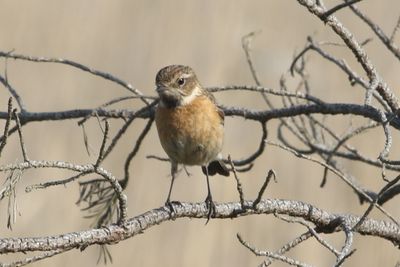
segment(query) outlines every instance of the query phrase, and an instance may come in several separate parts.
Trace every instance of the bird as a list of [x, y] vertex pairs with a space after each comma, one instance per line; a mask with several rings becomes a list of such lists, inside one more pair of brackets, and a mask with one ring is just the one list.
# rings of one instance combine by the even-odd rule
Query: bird
[[215, 211], [215, 205], [213, 201], [210, 187], [209, 176], [217, 174], [225, 176], [229, 176], [229, 170], [222, 160], [221, 151], [223, 146], [224, 136], [224, 112], [217, 106], [216, 101], [213, 95], [201, 85], [195, 73], [191, 67], [182, 65], [171, 65], [163, 68], [158, 71], [155, 81], [156, 85], [156, 91], [159, 96], [159, 102], [156, 108], [155, 115], [155, 121], [161, 145], [171, 161], [171, 181], [166, 203], [173, 210], [170, 199], [173, 186], [176, 177], [179, 163], [185, 166], [200, 165], [206, 177], [207, 187], [207, 196], [205, 200], [208, 210], [208, 222]]

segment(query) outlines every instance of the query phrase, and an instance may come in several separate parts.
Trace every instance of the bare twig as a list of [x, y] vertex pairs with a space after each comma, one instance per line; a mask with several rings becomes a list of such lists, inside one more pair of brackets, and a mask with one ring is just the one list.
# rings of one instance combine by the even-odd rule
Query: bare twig
[[[362, 196], [371, 203], [373, 202], [373, 199], [362, 190], [345, 176], [345, 175], [337, 170], [338, 169], [333, 168], [325, 163], [305, 155], [301, 154], [294, 150], [284, 146], [270, 141], [266, 141], [268, 144], [276, 146], [281, 148], [292, 153], [296, 156], [316, 163], [327, 168], [334, 173], [340, 178], [355, 191], [360, 195]], [[376, 207], [399, 227], [400, 227], [400, 224], [395, 218], [379, 205], [376, 205]]]
[[[125, 123], [120, 129], [111, 141], [110, 145], [109, 145], [104, 153], [104, 157], [107, 157], [111, 152], [113, 150], [117, 143], [132, 123], [136, 118], [140, 118], [141, 117], [147, 112], [153, 108], [158, 102], [159, 101], [153, 101], [149, 106], [145, 107], [142, 108], [133, 113]], [[152, 118], [152, 116], [149, 117]]]
[[256, 85], [260, 86], [261, 84], [260, 80], [259, 80], [257, 72], [252, 60], [251, 55], [251, 42], [253, 37], [254, 37], [261, 32], [259, 31], [255, 31], [251, 32], [242, 37], [242, 47], [245, 53], [247, 61], [249, 67], [253, 78], [256, 84]]
[[242, 209], [246, 208], [245, 207], [244, 204], [244, 195], [242, 185], [237, 174], [237, 172], [233, 162], [230, 155], [228, 155], [228, 160], [234, 175], [236, 182], [237, 186], [237, 190], [239, 194], [239, 197]]
[[346, 45], [352, 52], [366, 73], [372, 85], [374, 80], [379, 80], [379, 85], [377, 88], [377, 90], [381, 96], [388, 104], [391, 108], [393, 112], [400, 108], [399, 102], [397, 98], [393, 93], [391, 89], [384, 83], [382, 81], [379, 74], [370, 60], [362, 47], [351, 32], [334, 16], [325, 17], [325, 8], [320, 6], [312, 1], [298, 0], [299, 3], [307, 8], [310, 12], [318, 17], [323, 21], [343, 40]]
[[38, 168], [52, 168], [65, 169], [81, 173], [95, 173], [101, 176], [110, 183], [116, 195], [119, 202], [119, 210], [120, 214], [118, 220], [118, 224], [123, 225], [125, 222], [127, 216], [126, 205], [127, 197], [123, 194], [121, 186], [116, 178], [109, 172], [101, 167], [97, 167], [92, 164], [84, 165], [73, 164], [68, 162], [58, 161], [41, 161], [29, 160], [21, 163], [13, 164], [9, 164], [4, 166], [0, 166], [0, 172], [9, 171], [13, 171], [17, 170], [22, 172], [27, 169]]
[[394, 179], [392, 180], [388, 183], [380, 190], [378, 194], [373, 201], [374, 202], [371, 202], [369, 206], [362, 216], [357, 224], [355, 224], [351, 230], [353, 231], [355, 229], [365, 220], [372, 210], [374, 206], [378, 203], [380, 203], [381, 197], [400, 180], [400, 175], [399, 175]]
[[18, 267], [27, 265], [32, 263], [37, 262], [41, 260], [49, 258], [54, 256], [68, 251], [72, 249], [73, 248], [68, 248], [70, 249], [59, 249], [52, 251], [44, 252], [43, 254], [31, 257], [28, 257], [22, 260], [20, 260], [10, 263], [7, 264], [1, 263], [1, 267]]
[[335, 266], [341, 266], [345, 259], [347, 259], [350, 255], [354, 253], [354, 250], [351, 251], [350, 249], [353, 243], [353, 233], [351, 228], [345, 223], [343, 223], [343, 226], [346, 238], [345, 239], [345, 243], [340, 253], [337, 258], [337, 260]]
[[13, 112], [14, 117], [16, 121], [20, 144], [23, 156], [23, 158], [25, 162], [29, 162], [29, 160], [27, 154], [23, 137], [22, 132], [22, 127], [20, 121], [19, 116], [16, 109], [14, 109]]
[[325, 247], [330, 251], [336, 256], [339, 256], [341, 253], [338, 251], [331, 245], [326, 241], [317, 233], [315, 229], [314, 229], [302, 219], [297, 219], [283, 216], [279, 215], [276, 215], [276, 217], [286, 222], [293, 223], [297, 223], [302, 225], [306, 227], [311, 235], [315, 237], [315, 238], [321, 245]]
[[384, 147], [380, 154], [378, 158], [382, 161], [384, 161], [389, 153], [390, 148], [392, 144], [392, 135], [391, 135], [388, 123], [388, 121], [384, 112], [380, 111], [381, 121], [384, 132], [385, 138], [385, 142]]
[[237, 237], [240, 243], [251, 251], [257, 256], [264, 256], [278, 260], [286, 263], [290, 265], [302, 267], [307, 267], [311, 265], [309, 265], [293, 259], [282, 255], [267, 251], [263, 250], [260, 250], [253, 246], [242, 238], [240, 234], [238, 232]]
[[272, 177], [273, 177], [275, 182], [276, 182], [276, 175], [274, 171], [275, 170], [271, 170], [273, 169], [269, 170], [265, 180], [260, 190], [259, 191], [258, 195], [253, 204], [254, 205], [253, 207], [255, 208], [259, 202], [260, 202], [267, 187]]
[[[114, 76], [109, 73], [93, 69], [82, 64], [71, 60], [58, 58], [41, 57], [37, 57], [29, 56], [18, 54], [11, 52], [4, 52], [0, 51], [0, 57], [10, 58], [35, 62], [56, 63], [62, 64], [74, 67], [83, 71], [88, 72], [96, 76], [98, 76], [116, 83], [128, 90], [136, 95], [142, 96], [143, 94], [137, 89], [132, 87], [132, 85]], [[149, 104], [145, 98], [141, 98], [144, 103]]]
[[26, 111], [26, 108], [21, 97], [17, 92], [9, 83], [7, 79], [7, 77], [2, 77], [0, 74], [0, 83], [1, 83], [8, 89], [10, 93], [14, 98], [16, 101], [22, 112]]
[[97, 110], [102, 109], [103, 109], [109, 106], [126, 100], [142, 98], [146, 99], [150, 99], [154, 100], [158, 99], [156, 97], [148, 96], [140, 96], [134, 95], [136, 96], [131, 96], [119, 97], [106, 102], [95, 109], [94, 108], [93, 113], [88, 115], [82, 119], [78, 121], [78, 125], [83, 125], [88, 119], [96, 114], [97, 114]]
[[10, 97], [8, 101], [8, 112], [7, 110], [8, 116], [6, 120], [4, 129], [3, 138], [0, 144], [0, 156], [1, 158], [1, 154], [7, 142], [8, 137], [9, 133], [9, 128], [12, 117], [12, 98]]
[[99, 153], [97, 160], [95, 164], [96, 167], [98, 167], [103, 160], [104, 158], [105, 148], [106, 142], [108, 138], [109, 128], [109, 124], [107, 120], [105, 120], [104, 124], [105, 126], [103, 136], [103, 140], [100, 148]]
[[291, 93], [286, 91], [280, 90], [280, 91], [269, 88], [258, 86], [235, 85], [230, 85], [232, 86], [218, 87], [212, 87], [206, 88], [211, 92], [236, 91], [242, 90], [245, 91], [256, 92], [264, 94], [269, 94], [277, 96], [285, 96], [289, 97], [302, 99], [307, 100], [316, 104], [324, 103], [323, 102], [323, 101], [313, 96], [301, 92]]
[[36, 184], [28, 186], [25, 188], [25, 192], [29, 193], [30, 192], [33, 190], [42, 189], [44, 189], [52, 186], [65, 185], [76, 180], [85, 175], [90, 174], [90, 173], [81, 172], [76, 175], [73, 176], [66, 179], [54, 181], [50, 181], [45, 183]]
[[152, 125], [154, 121], [154, 118], [150, 118], [139, 136], [136, 141], [136, 143], [133, 150], [132, 151], [127, 157], [125, 161], [124, 167], [124, 171], [125, 175], [123, 180], [121, 181], [121, 185], [124, 189], [127, 185], [130, 177], [129, 168], [132, 160], [136, 155], [139, 150], [142, 143], [142, 142], [151, 128]]
[[166, 157], [161, 157], [154, 155], [147, 155], [146, 158], [149, 159], [155, 159], [159, 161], [168, 162], [170, 162], [170, 159]]
[[[393, 31], [392, 36], [388, 37], [381, 28], [362, 12], [361, 11], [356, 5], [353, 5], [349, 7], [354, 13], [356, 15], [363, 21], [367, 24], [376, 35], [387, 48], [399, 61], [400, 59], [400, 51], [399, 47], [397, 47], [393, 41], [398, 27], [400, 22], [400, 17]], [[348, 3], [349, 1], [347, 0], [343, 0]]]
[[325, 19], [339, 10], [352, 5], [356, 3], [362, 1], [360, 0], [353, 0], [349, 1], [346, 1], [346, 3], [344, 3], [337, 5], [324, 13], [322, 17], [322, 19], [326, 20]]
[[[253, 61], [251, 53], [251, 43], [253, 39], [254, 36], [260, 32], [255, 31], [257, 32], [251, 32], [248, 34], [242, 37], [242, 47], [245, 54], [248, 65], [253, 78], [257, 86], [261, 86], [261, 82], [259, 78], [255, 67]], [[260, 92], [263, 99], [267, 106], [272, 109], [274, 107], [272, 103], [268, 98], [265, 92]]]
[[[275, 252], [276, 254], [281, 255], [287, 252], [301, 243], [307, 240], [311, 237], [314, 236], [308, 231], [295, 238], [281, 247], [280, 249]], [[269, 266], [273, 263], [273, 259], [269, 258], [270, 259], [265, 260], [260, 266], [264, 267]]]
[[[373, 122], [366, 125], [360, 127], [350, 132], [341, 138], [340, 138], [335, 146], [329, 154], [326, 160], [326, 163], [329, 164], [332, 158], [342, 145], [346, 143], [347, 141], [353, 137], [358, 136], [367, 130], [377, 127], [380, 124]], [[322, 187], [325, 185], [327, 177], [328, 170], [326, 167], [324, 170], [323, 178], [320, 186]]]
[[397, 33], [400, 28], [400, 16], [399, 16], [396, 24], [394, 28], [390, 37], [390, 43], [392, 43], [393, 45], [395, 37]]
[[83, 138], [84, 143], [87, 154], [90, 156], [91, 146], [90, 148], [88, 137], [86, 131], [85, 124], [81, 124], [80, 126], [81, 126]]
[[247, 158], [240, 160], [233, 160], [233, 164], [236, 166], [240, 166], [247, 165], [251, 163], [259, 157], [263, 152], [265, 148], [265, 141], [268, 135], [267, 133], [266, 123], [261, 122], [262, 132], [262, 134], [259, 147], [254, 153]]
[[[364, 78], [359, 76], [356, 72], [351, 69], [344, 59], [340, 59], [336, 58], [332, 55], [326, 51], [322, 49], [321, 45], [331, 44], [324, 42], [318, 42], [320, 43], [315, 42], [311, 36], [307, 36], [307, 43], [304, 49], [294, 58], [290, 67], [290, 71], [293, 77], [296, 63], [299, 59], [304, 57], [305, 53], [311, 50], [316, 52], [325, 59], [334, 64], [339, 68], [347, 75], [351, 85], [360, 84], [364, 89], [368, 90], [370, 88], [370, 84]], [[384, 107], [386, 111], [392, 111], [388, 105], [376, 91], [371, 91], [376, 100]]]

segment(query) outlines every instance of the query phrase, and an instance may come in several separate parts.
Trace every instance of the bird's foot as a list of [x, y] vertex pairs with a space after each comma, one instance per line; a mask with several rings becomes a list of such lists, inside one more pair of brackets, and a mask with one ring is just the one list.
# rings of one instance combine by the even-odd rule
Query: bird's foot
[[171, 201], [168, 199], [165, 203], [165, 207], [166, 205], [169, 209], [169, 213], [171, 218], [176, 214], [176, 209], [175, 211], [174, 205], [181, 205], [181, 202], [177, 201]]
[[207, 220], [205, 224], [208, 224], [209, 220], [213, 217], [215, 217], [216, 208], [215, 204], [212, 199], [211, 194], [208, 194], [205, 200], [206, 205], [208, 209]]

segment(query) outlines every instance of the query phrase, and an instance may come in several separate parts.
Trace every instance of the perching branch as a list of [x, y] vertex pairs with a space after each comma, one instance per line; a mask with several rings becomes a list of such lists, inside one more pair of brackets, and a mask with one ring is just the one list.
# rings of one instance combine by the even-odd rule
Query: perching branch
[[[34, 251], [52, 251], [58, 249], [81, 248], [97, 244], [108, 244], [121, 241], [139, 234], [141, 234], [150, 228], [170, 220], [169, 207], [165, 206], [147, 212], [137, 216], [127, 219], [124, 225], [113, 224], [108, 226], [97, 229], [93, 229], [46, 237], [6, 238], [0, 238], [0, 254], [5, 253], [10, 253]], [[220, 219], [231, 218], [237, 216], [246, 216], [258, 214], [280, 214], [289, 215], [295, 217], [300, 217], [316, 225], [320, 231], [333, 232], [345, 230], [340, 227], [331, 229], [331, 223], [336, 220], [340, 219], [351, 227], [357, 223], [360, 218], [356, 216], [344, 214], [331, 214], [316, 207], [300, 201], [286, 200], [266, 199], [261, 201], [256, 208], [242, 210], [240, 202], [237, 202], [216, 204], [215, 218]], [[370, 219], [366, 219], [355, 231], [359, 234], [364, 235], [370, 235], [390, 241], [397, 246], [400, 245], [400, 229], [394, 224], [389, 222]], [[208, 213], [206, 203], [190, 203], [182, 202], [178, 204], [172, 203], [175, 212], [174, 219], [182, 218], [207, 219]], [[245, 201], [245, 207], [253, 207], [253, 201]]]

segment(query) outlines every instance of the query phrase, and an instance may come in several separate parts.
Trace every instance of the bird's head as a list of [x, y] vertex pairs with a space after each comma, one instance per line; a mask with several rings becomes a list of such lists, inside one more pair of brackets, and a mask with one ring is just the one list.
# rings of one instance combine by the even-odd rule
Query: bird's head
[[181, 65], [171, 65], [161, 69], [156, 76], [156, 90], [159, 95], [161, 104], [162, 105], [169, 108], [172, 108], [188, 104], [201, 94], [202, 89], [193, 70], [190, 67]]

